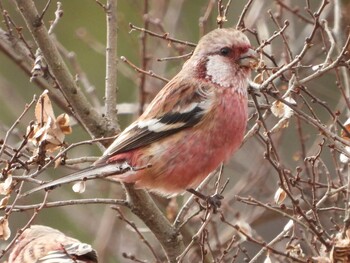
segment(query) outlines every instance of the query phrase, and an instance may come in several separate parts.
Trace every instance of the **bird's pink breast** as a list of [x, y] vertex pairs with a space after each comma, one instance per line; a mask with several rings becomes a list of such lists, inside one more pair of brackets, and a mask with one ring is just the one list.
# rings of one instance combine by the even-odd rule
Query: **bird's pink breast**
[[148, 149], [138, 150], [123, 154], [119, 157], [129, 159], [132, 165], [139, 166], [150, 164], [151, 167], [118, 179], [121, 179], [126, 182], [134, 182], [137, 187], [144, 188], [166, 195], [172, 195], [183, 191], [189, 188], [195, 187], [212, 171], [222, 162], [228, 159], [234, 151], [238, 149], [242, 141], [246, 127], [247, 119], [247, 99], [245, 95], [239, 94], [226, 88], [224, 93], [219, 96], [219, 102], [213, 110], [211, 110], [208, 116], [209, 120], [200, 125], [207, 125], [186, 129], [172, 136], [166, 138], [150, 145]]

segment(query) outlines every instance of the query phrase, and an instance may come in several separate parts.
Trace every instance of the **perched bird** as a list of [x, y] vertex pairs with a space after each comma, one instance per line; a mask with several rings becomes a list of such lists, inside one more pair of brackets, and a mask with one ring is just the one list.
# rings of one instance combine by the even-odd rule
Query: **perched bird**
[[97, 263], [98, 261], [96, 252], [90, 245], [83, 243], [76, 239], [67, 236], [55, 229], [46, 226], [38, 225], [33, 225], [24, 231], [17, 240], [10, 254], [8, 263], [52, 263], [56, 262], [65, 263]]
[[[138, 119], [124, 130], [106, 150], [100, 158], [91, 167], [43, 185], [28, 192], [29, 193], [61, 184], [76, 181], [81, 181], [103, 176], [111, 176], [117, 180], [128, 183], [134, 183], [136, 188], [143, 188], [169, 197], [195, 187], [234, 152], [239, 148], [243, 138], [247, 122], [247, 88], [252, 68], [257, 62], [256, 52], [252, 49], [249, 40], [242, 32], [232, 28], [213, 30], [201, 38], [190, 59], [186, 61], [181, 70], [158, 94]], [[128, 171], [120, 174], [120, 170], [124, 164], [133, 168]]]

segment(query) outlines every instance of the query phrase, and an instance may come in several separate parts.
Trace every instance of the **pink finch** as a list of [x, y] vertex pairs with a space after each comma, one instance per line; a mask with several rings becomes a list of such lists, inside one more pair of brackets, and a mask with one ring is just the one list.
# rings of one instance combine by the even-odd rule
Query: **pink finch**
[[[212, 171], [222, 162], [228, 159], [239, 147], [243, 138], [247, 122], [247, 88], [252, 66], [256, 64], [257, 59], [255, 51], [251, 47], [249, 40], [243, 33], [233, 28], [227, 29], [216, 29], [201, 38], [191, 58], [184, 64], [182, 69], [158, 94], [139, 118], [121, 133], [99, 159], [91, 167], [43, 185], [27, 193], [69, 182], [86, 180], [104, 176], [111, 176], [117, 180], [128, 183], [134, 183], [136, 188], [142, 188], [168, 196], [174, 195], [197, 186]], [[123, 164], [135, 168], [123, 173], [119, 172]]]
[[65, 235], [61, 232], [55, 229], [45, 226], [37, 225], [33, 225], [24, 231], [17, 240], [10, 254], [8, 263], [32, 263], [41, 262], [43, 263], [56, 262], [98, 263], [97, 255], [90, 245], [80, 242], [80, 241]]

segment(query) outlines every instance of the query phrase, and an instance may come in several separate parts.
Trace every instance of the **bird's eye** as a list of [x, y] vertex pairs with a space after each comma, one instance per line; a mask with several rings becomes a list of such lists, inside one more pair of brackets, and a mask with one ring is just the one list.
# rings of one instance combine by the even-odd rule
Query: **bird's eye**
[[224, 47], [220, 49], [220, 55], [224, 56], [228, 56], [230, 54], [231, 50], [229, 47]]

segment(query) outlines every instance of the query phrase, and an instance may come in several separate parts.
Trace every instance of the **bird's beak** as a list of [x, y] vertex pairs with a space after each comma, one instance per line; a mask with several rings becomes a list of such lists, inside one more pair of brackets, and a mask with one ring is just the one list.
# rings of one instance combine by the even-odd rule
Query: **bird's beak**
[[249, 49], [249, 50], [241, 55], [238, 60], [237, 63], [241, 66], [246, 67], [253, 68], [258, 65], [259, 60], [258, 55], [256, 51], [250, 48]]

